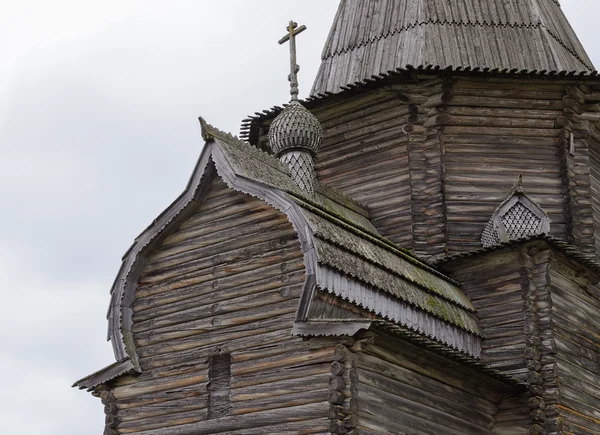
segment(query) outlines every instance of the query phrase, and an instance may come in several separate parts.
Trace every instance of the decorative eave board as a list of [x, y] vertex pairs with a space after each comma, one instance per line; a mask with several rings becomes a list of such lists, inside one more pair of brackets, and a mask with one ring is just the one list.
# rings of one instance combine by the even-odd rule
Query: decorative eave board
[[[311, 95], [300, 102], [310, 110], [339, 102], [354, 96], [374, 92], [388, 92], [400, 95], [394, 87], [399, 84], [414, 83], [420, 83], [441, 78], [454, 78], [458, 79], [462, 77], [471, 79], [476, 78], [483, 80], [490, 79], [541, 80], [554, 80], [564, 84], [583, 82], [589, 85], [600, 85], [600, 74], [595, 70], [590, 72], [570, 71], [526, 70], [511, 70], [495, 68], [447, 67], [443, 68], [435, 65], [407, 65], [386, 71], [342, 86], [334, 92], [327, 91]], [[257, 143], [261, 125], [267, 124], [279, 114], [287, 104], [282, 104], [251, 114], [241, 121], [240, 137], [252, 143]]]
[[90, 391], [94, 389], [98, 386], [106, 383], [126, 373], [137, 373], [139, 372], [134, 366], [131, 359], [127, 358], [122, 361], [114, 363], [98, 371], [75, 382], [72, 386], [81, 389], [86, 389]]

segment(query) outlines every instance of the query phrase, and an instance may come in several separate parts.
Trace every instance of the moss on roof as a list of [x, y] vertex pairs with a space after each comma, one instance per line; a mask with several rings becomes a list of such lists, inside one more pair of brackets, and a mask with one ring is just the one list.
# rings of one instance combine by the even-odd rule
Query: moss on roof
[[354, 279], [395, 297], [400, 301], [416, 307], [459, 328], [475, 334], [480, 333], [472, 304], [455, 282], [437, 270], [424, 263], [408, 251], [397, 246], [381, 236], [370, 221], [367, 210], [359, 204], [325, 186], [318, 186], [316, 196], [309, 197], [297, 187], [290, 177], [287, 167], [276, 158], [241, 140], [213, 129], [209, 133], [218, 145], [237, 176], [247, 178], [286, 193], [298, 204], [314, 235], [318, 261]]

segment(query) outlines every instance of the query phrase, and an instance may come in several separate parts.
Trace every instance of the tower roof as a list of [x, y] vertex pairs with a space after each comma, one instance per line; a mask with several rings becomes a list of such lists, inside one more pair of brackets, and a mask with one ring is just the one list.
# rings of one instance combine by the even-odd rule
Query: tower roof
[[592, 72], [594, 67], [556, 0], [341, 0], [336, 16], [322, 54], [322, 63], [313, 86], [312, 94], [340, 91], [340, 87], [408, 67], [495, 70], [501, 71]]

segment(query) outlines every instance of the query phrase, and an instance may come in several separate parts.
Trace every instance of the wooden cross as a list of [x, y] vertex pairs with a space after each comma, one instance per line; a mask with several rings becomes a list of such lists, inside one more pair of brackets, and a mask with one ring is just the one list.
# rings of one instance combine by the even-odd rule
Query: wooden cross
[[290, 75], [287, 77], [290, 82], [292, 101], [297, 99], [299, 91], [298, 88], [298, 81], [297, 74], [300, 68], [296, 61], [296, 46], [295, 37], [303, 31], [306, 30], [306, 26], [303, 25], [299, 27], [297, 23], [292, 20], [287, 27], [288, 33], [277, 42], [281, 45], [290, 40]]

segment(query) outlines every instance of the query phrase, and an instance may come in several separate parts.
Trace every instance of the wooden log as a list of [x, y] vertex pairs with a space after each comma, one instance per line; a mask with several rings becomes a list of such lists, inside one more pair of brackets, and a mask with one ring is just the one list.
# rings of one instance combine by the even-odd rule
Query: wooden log
[[291, 352], [281, 355], [265, 358], [259, 361], [253, 360], [236, 364], [232, 366], [232, 375], [237, 376], [260, 372], [277, 367], [282, 368], [297, 365], [305, 365], [328, 361], [331, 362], [332, 358], [333, 348], [327, 348], [320, 350], [316, 350], [312, 352], [300, 353]]
[[208, 375], [207, 371], [203, 371], [191, 376], [175, 376], [158, 380], [151, 380], [114, 388], [112, 389], [112, 393], [117, 400], [129, 398], [144, 394], [176, 389], [208, 381]]
[[120, 433], [137, 433], [143, 431], [163, 428], [167, 428], [178, 425], [199, 422], [207, 419], [207, 409], [195, 409], [190, 411], [180, 412], [168, 416], [160, 415], [121, 422], [118, 427]]
[[573, 85], [568, 85], [564, 88], [569, 96], [574, 99], [577, 103], [581, 104], [585, 104], [586, 102], [586, 96], [577, 86]]
[[453, 98], [453, 95], [451, 91], [448, 91], [436, 94], [429, 97], [425, 103], [423, 103], [423, 107], [428, 108], [447, 104], [451, 102]]
[[190, 385], [186, 387], [177, 389], [176, 391], [153, 392], [139, 395], [125, 399], [121, 399], [116, 402], [119, 411], [119, 415], [128, 416], [132, 412], [138, 412], [143, 411], [147, 407], [160, 407], [162, 403], [165, 407], [170, 407], [169, 402], [177, 403], [178, 402], [185, 403], [187, 400], [190, 403], [195, 402], [207, 404], [207, 397], [206, 382]]
[[[301, 286], [293, 285], [255, 293], [237, 297], [232, 297], [228, 295], [208, 303], [198, 305], [191, 304], [183, 310], [159, 316], [147, 320], [134, 323], [133, 332], [142, 332], [185, 323], [219, 315], [246, 310], [266, 305], [275, 304], [290, 300], [296, 300], [300, 297], [302, 290]], [[209, 302], [210, 296], [207, 301]]]
[[[222, 283], [218, 282], [214, 282], [209, 285], [201, 286], [196, 289], [196, 296], [173, 301], [173, 297], [166, 299], [164, 303], [161, 303], [162, 298], [160, 296], [143, 298], [139, 299], [134, 302], [134, 313], [133, 318], [134, 322], [139, 322], [153, 318], [174, 313], [182, 310], [190, 306], [196, 306], [222, 301], [235, 295], [242, 296], [253, 294], [262, 291], [267, 291], [276, 289], [286, 287], [288, 283], [296, 283], [300, 284], [303, 281], [305, 274], [304, 270], [298, 270], [285, 275], [273, 273], [266, 273], [267, 276], [263, 279], [236, 286], [228, 285], [227, 281]], [[273, 269], [277, 270], [277, 266]]]
[[296, 299], [292, 299], [287, 301], [275, 304], [268, 308], [273, 311], [266, 311], [264, 307], [259, 307], [245, 310], [241, 313], [235, 312], [188, 322], [181, 324], [154, 329], [152, 336], [155, 342], [160, 342], [176, 338], [182, 338], [205, 333], [211, 331], [267, 319], [273, 316], [279, 316], [284, 314], [295, 313], [298, 303]]
[[[230, 413], [231, 416], [252, 414], [269, 410], [292, 408], [298, 406], [306, 405], [314, 403], [320, 403], [327, 398], [328, 390], [325, 385], [325, 388], [313, 388], [312, 390], [293, 393], [281, 396], [267, 396], [261, 399], [257, 399], [249, 401], [244, 401], [232, 403], [232, 407]], [[325, 408], [322, 415], [327, 415], [327, 408]]]
[[289, 423], [302, 422], [315, 419], [326, 418], [328, 406], [328, 402], [319, 402], [306, 405], [296, 406], [265, 411], [244, 415], [243, 417], [235, 416], [230, 416], [188, 424], [183, 424], [178, 426], [162, 429], [145, 430], [138, 432], [138, 435], [201, 435], [222, 432], [238, 431], [238, 433], [251, 433], [242, 431], [244, 429], [256, 430], [258, 427], [262, 428], [275, 425], [282, 425]]
[[282, 396], [319, 389], [324, 389], [327, 385], [329, 376], [328, 373], [320, 373], [280, 380], [271, 378], [275, 374], [271, 372], [264, 372], [268, 374], [263, 379], [263, 372], [257, 377], [255, 385], [248, 386], [240, 388], [232, 388], [230, 396], [231, 402], [249, 401], [277, 396]]
[[275, 367], [269, 370], [262, 371], [259, 378], [255, 373], [251, 373], [244, 375], [236, 376], [232, 376], [231, 385], [235, 393], [238, 389], [278, 382], [296, 379], [308, 376], [319, 375], [326, 373], [331, 361], [324, 361], [324, 362], [312, 364], [304, 366], [292, 367], [286, 367], [284, 371], [280, 367]]
[[596, 103], [600, 102], [600, 92], [589, 92], [591, 93], [583, 94], [583, 98], [584, 97], [586, 103]]
[[203, 357], [207, 357], [214, 352], [215, 345], [226, 342], [225, 349], [232, 352], [245, 349], [250, 345], [261, 346], [267, 344], [277, 344], [290, 339], [290, 329], [288, 323], [293, 317], [289, 313], [275, 317], [263, 321], [260, 326], [244, 324], [193, 335], [177, 340], [179, 350], [174, 350], [167, 354], [161, 352], [162, 344], [154, 350], [148, 352], [148, 356], [140, 358], [140, 364], [143, 370], [154, 368], [193, 364]]
[[[166, 313], [173, 307], [177, 308], [186, 304], [185, 300], [210, 294], [216, 290], [225, 290], [239, 288], [245, 290], [247, 286], [255, 286], [264, 285], [266, 289], [273, 281], [290, 284], [294, 282], [302, 282], [304, 275], [304, 268], [299, 266], [295, 260], [290, 262], [276, 263], [234, 275], [221, 277], [212, 277], [208, 275], [201, 283], [185, 287], [177, 288], [167, 285], [152, 290], [152, 295], [147, 296], [142, 293], [143, 289], [139, 288], [136, 294], [137, 299], [134, 303], [135, 313], [166, 305]], [[155, 317], [156, 313], [150, 313], [149, 317]], [[169, 305], [182, 301], [180, 305]], [[281, 269], [285, 269], [287, 273], [283, 274]], [[139, 314], [140, 318], [144, 314]]]

